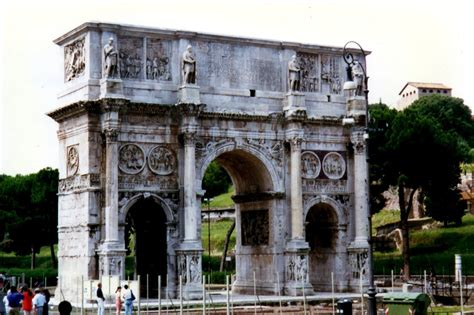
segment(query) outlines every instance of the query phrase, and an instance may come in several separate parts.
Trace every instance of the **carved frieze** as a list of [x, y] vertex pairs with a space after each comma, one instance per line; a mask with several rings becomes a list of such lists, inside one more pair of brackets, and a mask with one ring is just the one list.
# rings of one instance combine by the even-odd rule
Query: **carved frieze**
[[70, 81], [84, 74], [86, 62], [85, 61], [85, 38], [83, 38], [73, 42], [73, 43], [64, 47], [64, 78], [66, 82]]
[[162, 146], [155, 146], [150, 152], [148, 156], [148, 166], [152, 172], [158, 175], [169, 175], [173, 173], [176, 168], [176, 158], [174, 152], [166, 147]]
[[343, 180], [315, 179], [308, 179], [302, 178], [302, 187], [303, 193], [343, 193], [347, 192], [347, 180]]
[[321, 162], [318, 156], [314, 153], [310, 151], [307, 151], [302, 153], [301, 157], [302, 177], [304, 178], [313, 179], [318, 177], [320, 173], [321, 169]]
[[287, 264], [286, 268], [287, 278], [289, 281], [302, 282], [306, 282], [308, 274], [308, 259], [307, 255], [301, 255], [297, 254], [293, 255], [287, 257]]
[[178, 189], [178, 182], [176, 176], [148, 176], [141, 174], [137, 175], [119, 175], [119, 189], [130, 189], [134, 190], [136, 189], [151, 188], [159, 190], [174, 190]]
[[78, 190], [90, 188], [100, 188], [100, 174], [85, 174], [83, 175], [77, 175], [68, 177], [64, 179], [60, 179], [59, 182], [58, 189], [59, 193], [64, 193], [73, 191]]
[[123, 172], [127, 174], [137, 174], [142, 171], [145, 165], [145, 154], [142, 148], [135, 144], [126, 144], [121, 146], [119, 150], [119, 169]]
[[136, 37], [121, 37], [118, 44], [119, 46], [119, 61], [120, 77], [123, 79], [139, 79], [143, 78], [142, 67], [143, 69], [143, 39]]
[[171, 42], [158, 39], [147, 39], [147, 49], [146, 72], [146, 78], [150, 80], [167, 81], [171, 80], [170, 64], [171, 48]]
[[324, 174], [330, 179], [339, 179], [343, 177], [345, 173], [346, 169], [346, 164], [344, 159], [341, 154], [340, 154], [336, 152], [331, 152], [327, 154], [326, 155], [323, 160], [322, 167]]
[[335, 56], [323, 55], [321, 61], [321, 78], [322, 84], [328, 87], [328, 92], [332, 94], [340, 94], [342, 90], [343, 78], [341, 72], [341, 59], [339, 56]]
[[241, 216], [242, 246], [251, 246], [268, 245], [269, 241], [269, 219], [268, 210], [257, 210], [253, 211], [242, 211]]
[[355, 251], [350, 253], [349, 257], [350, 259], [351, 270], [352, 278], [357, 279], [359, 279], [362, 274], [363, 277], [367, 275], [368, 269], [367, 271], [368, 265], [368, 252], [365, 250], [357, 250]]
[[201, 269], [202, 264], [200, 255], [196, 255], [183, 253], [178, 256], [178, 273], [182, 278], [182, 282], [187, 284], [191, 283], [200, 284], [202, 280], [202, 273]]
[[320, 88], [319, 87], [319, 55], [306, 53], [298, 53], [297, 55], [300, 61], [301, 75], [300, 90], [303, 92], [319, 92]]
[[72, 145], [67, 148], [67, 162], [66, 160], [67, 166], [67, 175], [68, 177], [76, 175], [78, 171], [79, 167], [79, 151], [78, 149], [79, 145]]

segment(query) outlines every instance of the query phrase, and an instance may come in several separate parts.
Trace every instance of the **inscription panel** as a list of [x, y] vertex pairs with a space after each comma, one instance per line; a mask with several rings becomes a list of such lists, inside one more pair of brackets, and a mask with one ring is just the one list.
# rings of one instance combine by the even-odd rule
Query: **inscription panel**
[[194, 46], [197, 58], [197, 81], [200, 86], [210, 86], [224, 88], [230, 88], [253, 89], [273, 91], [281, 91], [282, 87], [281, 65], [279, 60], [280, 56], [272, 49], [258, 47], [243, 47], [230, 44], [198, 42], [192, 45]]

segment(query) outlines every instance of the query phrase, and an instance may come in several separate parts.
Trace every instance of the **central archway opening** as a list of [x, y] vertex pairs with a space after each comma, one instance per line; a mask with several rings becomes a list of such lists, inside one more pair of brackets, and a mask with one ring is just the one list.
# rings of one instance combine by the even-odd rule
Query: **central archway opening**
[[128, 274], [126, 278], [136, 278], [139, 274], [141, 281], [141, 292], [144, 297], [146, 294], [147, 280], [150, 296], [157, 296], [158, 280], [158, 276], [161, 276], [161, 285], [166, 287], [167, 275], [167, 256], [168, 258], [166, 216], [162, 207], [152, 198], [140, 198], [129, 210], [126, 217], [125, 234], [125, 243], [127, 246], [127, 254], [133, 257], [133, 275]]
[[[256, 288], [259, 294], [273, 292], [276, 286], [274, 282], [275, 276], [275, 270], [268, 267], [274, 265], [275, 255], [275, 235], [276, 228], [272, 225], [275, 221], [273, 209], [278, 201], [273, 193], [273, 181], [267, 166], [256, 152], [250, 152], [244, 149], [234, 149], [217, 155], [213, 162], [223, 168], [231, 178], [235, 191], [233, 198], [235, 205], [235, 233], [236, 237], [234, 250], [235, 256], [235, 269], [236, 277], [232, 288], [235, 293], [253, 294], [254, 290], [254, 276], [256, 281]], [[206, 226], [201, 226], [201, 233], [206, 233]], [[207, 270], [204, 264], [202, 269]]]

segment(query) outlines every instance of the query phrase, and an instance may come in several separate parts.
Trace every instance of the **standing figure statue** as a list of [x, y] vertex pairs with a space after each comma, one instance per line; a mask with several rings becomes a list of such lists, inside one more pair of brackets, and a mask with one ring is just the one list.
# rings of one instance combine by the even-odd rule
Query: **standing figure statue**
[[182, 71], [184, 84], [195, 84], [196, 82], [196, 60], [194, 55], [192, 51], [192, 46], [188, 45], [186, 51], [183, 53], [182, 58]]
[[118, 52], [114, 46], [114, 39], [111, 37], [109, 40], [108, 44], [105, 45], [103, 50], [104, 54], [104, 63], [105, 61], [104, 70], [105, 78], [108, 78], [119, 77], [118, 66]]
[[296, 55], [293, 55], [291, 59], [288, 64], [288, 83], [290, 92], [295, 91], [299, 91], [300, 89], [300, 76], [301, 69], [299, 63], [298, 63]]
[[354, 61], [351, 65], [351, 71], [352, 77], [357, 87], [356, 91], [356, 95], [362, 95], [363, 89], [364, 72], [362, 67], [358, 60], [354, 60]]

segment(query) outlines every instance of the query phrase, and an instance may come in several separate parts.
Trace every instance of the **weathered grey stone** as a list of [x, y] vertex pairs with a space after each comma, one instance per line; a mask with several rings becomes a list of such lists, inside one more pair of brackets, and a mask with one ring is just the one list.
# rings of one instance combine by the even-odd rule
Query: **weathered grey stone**
[[[178, 296], [179, 279], [183, 280], [183, 297], [189, 299], [200, 298], [202, 275], [201, 213], [202, 181], [206, 168], [215, 160], [228, 171], [235, 185], [236, 247], [236, 279], [232, 287], [234, 292], [253, 294], [255, 278], [258, 294], [285, 293], [295, 295], [331, 288], [331, 271], [338, 290], [358, 290], [361, 269], [366, 285], [368, 240], [367, 167], [362, 130], [366, 106], [359, 97], [347, 99], [342, 94], [342, 83], [347, 80], [343, 65], [342, 48], [270, 41], [100, 23], [85, 23], [55, 41], [64, 51], [65, 86], [59, 97], [59, 108], [49, 114], [59, 125], [60, 166], [59, 201], [59, 289], [64, 299], [75, 300], [81, 279], [97, 279], [103, 275], [125, 276], [124, 261], [130, 221], [141, 236], [136, 243], [137, 273], [155, 273], [167, 281], [163, 290], [172, 297]], [[118, 52], [117, 73], [110, 73], [106, 78], [104, 49], [111, 37]], [[193, 48], [196, 76], [183, 85], [183, 53], [190, 44]], [[301, 72], [290, 93], [288, 62], [295, 55]], [[354, 117], [354, 125], [343, 126], [342, 117]]]

